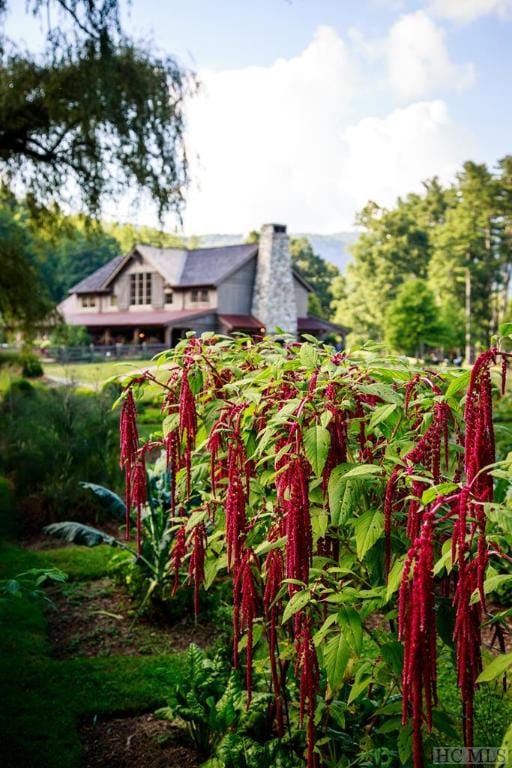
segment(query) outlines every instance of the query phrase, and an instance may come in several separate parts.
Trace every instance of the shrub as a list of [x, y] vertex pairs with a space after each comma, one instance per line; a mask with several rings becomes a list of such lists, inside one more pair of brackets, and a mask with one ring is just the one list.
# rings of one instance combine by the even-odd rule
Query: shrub
[[119, 482], [117, 465], [118, 457], [117, 416], [111, 412], [111, 400], [101, 394], [79, 394], [68, 388], [33, 387], [27, 382], [14, 382], [0, 406], [0, 429], [1, 467], [4, 474], [12, 480], [18, 511], [18, 522], [21, 533], [34, 533], [47, 523], [64, 518], [94, 520], [99, 509], [90, 493], [80, 487], [79, 480], [114, 485]]
[[[434, 739], [456, 735], [448, 709], [436, 700], [437, 648], [442, 641], [453, 651], [464, 713], [463, 736], [466, 746], [472, 745], [474, 695], [482, 665], [481, 628], [488, 593], [511, 578], [505, 574], [497, 580], [489, 558], [499, 563], [500, 553], [485, 528], [494, 493], [493, 473], [510, 478], [510, 461], [496, 469], [492, 413], [492, 367], [506, 356], [496, 349], [482, 354], [471, 371], [425, 372], [399, 360], [362, 350], [349, 357], [311, 340], [304, 344], [219, 339], [209, 334], [184, 340], [160, 360], [170, 371], [146, 372], [128, 382], [121, 410], [121, 459], [125, 468], [127, 497], [140, 529], [147, 502], [145, 465], [149, 451], [165, 446], [172, 478], [171, 513], [178, 529], [171, 554], [172, 571], [194, 585], [197, 612], [200, 588], [228, 572], [233, 588], [233, 659], [236, 667], [245, 662], [247, 699], [250, 703], [254, 669], [261, 661], [272, 688], [275, 735], [282, 736], [287, 726], [305, 733], [307, 768], [323, 762], [376, 765], [385, 757], [403, 764], [420, 766]], [[137, 428], [137, 400], [145, 386], [162, 388], [163, 439], [140, 444]]]
[[43, 376], [43, 368], [39, 359], [36, 355], [28, 353], [21, 355], [20, 359], [22, 368], [22, 375], [26, 378], [38, 378]]

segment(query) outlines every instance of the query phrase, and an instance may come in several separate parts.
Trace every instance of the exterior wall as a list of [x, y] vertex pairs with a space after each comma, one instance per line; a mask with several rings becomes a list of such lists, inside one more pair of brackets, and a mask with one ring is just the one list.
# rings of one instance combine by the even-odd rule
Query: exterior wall
[[250, 315], [252, 310], [252, 303], [257, 261], [255, 256], [251, 261], [239, 269], [218, 286], [218, 293], [217, 304], [219, 313], [224, 314], [237, 314]]
[[215, 309], [217, 306], [217, 289], [205, 286], [208, 291], [208, 301], [204, 302], [200, 301], [192, 301], [192, 290], [201, 290], [201, 285], [196, 289], [187, 289], [180, 291], [182, 304], [179, 305], [180, 308], [187, 309], [197, 309], [197, 310], [210, 308]]
[[298, 279], [294, 276], [293, 280], [295, 293], [295, 299], [298, 317], [308, 317], [308, 296], [309, 294], [307, 290]]
[[268, 333], [273, 333], [278, 327], [291, 334], [297, 336], [297, 310], [288, 238], [285, 226], [273, 224], [263, 225], [260, 235], [256, 276], [252, 307], [252, 315], [264, 324]]

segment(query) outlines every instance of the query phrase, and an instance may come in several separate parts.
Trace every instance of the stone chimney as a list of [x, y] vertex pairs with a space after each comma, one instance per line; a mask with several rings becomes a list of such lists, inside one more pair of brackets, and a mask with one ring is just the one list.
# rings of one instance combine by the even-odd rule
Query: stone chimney
[[261, 229], [252, 310], [252, 315], [263, 323], [268, 334], [275, 332], [276, 328], [280, 328], [286, 332], [297, 335], [297, 311], [289, 245], [289, 241], [285, 225], [275, 224], [264, 224]]

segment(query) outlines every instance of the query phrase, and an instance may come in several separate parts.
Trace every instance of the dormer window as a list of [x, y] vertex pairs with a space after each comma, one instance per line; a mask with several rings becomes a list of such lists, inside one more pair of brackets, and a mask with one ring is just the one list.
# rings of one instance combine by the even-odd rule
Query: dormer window
[[141, 272], [139, 273], [134, 273], [130, 275], [130, 305], [148, 305], [152, 303], [152, 274], [149, 272]]
[[81, 297], [81, 303], [82, 307], [87, 308], [92, 308], [96, 306], [96, 297], [93, 295], [85, 295]]
[[164, 290], [164, 296], [165, 304], [172, 304], [173, 302], [173, 292], [172, 288], [168, 287], [167, 286]]
[[202, 288], [204, 289], [193, 289], [191, 292], [191, 302], [196, 303], [209, 303], [209, 293], [208, 289]]

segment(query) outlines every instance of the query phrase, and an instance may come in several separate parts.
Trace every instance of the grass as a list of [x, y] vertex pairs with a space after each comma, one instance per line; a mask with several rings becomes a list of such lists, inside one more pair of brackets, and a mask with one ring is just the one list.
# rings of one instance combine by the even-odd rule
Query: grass
[[[60, 661], [51, 658], [47, 639], [43, 604], [22, 598], [0, 599], [0, 700], [3, 704], [0, 719], [0, 743], [2, 747], [2, 765], [6, 768], [77, 768], [80, 764], [80, 743], [76, 725], [84, 718], [108, 714], [150, 711], [165, 704], [169, 693], [180, 678], [180, 657], [176, 655], [135, 657], [82, 658]], [[77, 547], [35, 552], [4, 544], [0, 549], [0, 578], [12, 577], [23, 570], [54, 566], [66, 571], [73, 580], [88, 580], [105, 575], [113, 552], [108, 546], [91, 549]]]
[[88, 363], [71, 363], [67, 364], [53, 363], [44, 363], [44, 373], [48, 376], [52, 376], [74, 382], [86, 383], [90, 385], [97, 385], [99, 389], [105, 381], [111, 377], [121, 374], [125, 374], [134, 370], [142, 370], [154, 365], [153, 360], [138, 360], [111, 361]]

